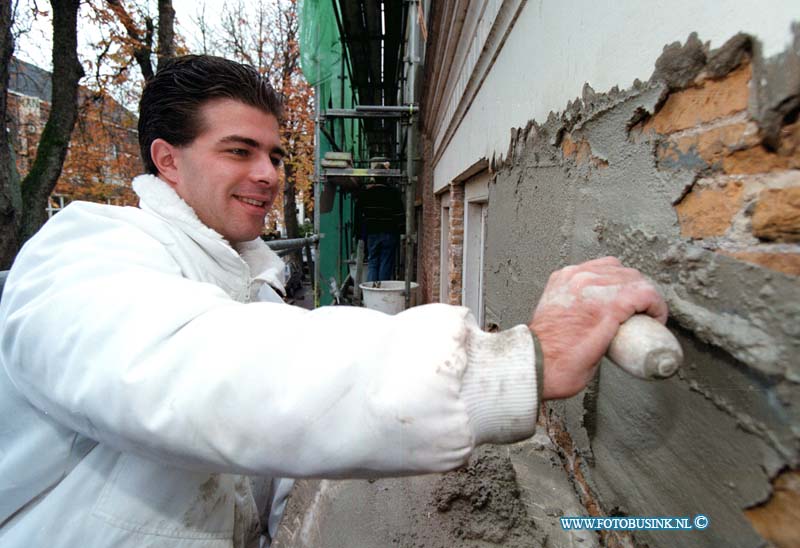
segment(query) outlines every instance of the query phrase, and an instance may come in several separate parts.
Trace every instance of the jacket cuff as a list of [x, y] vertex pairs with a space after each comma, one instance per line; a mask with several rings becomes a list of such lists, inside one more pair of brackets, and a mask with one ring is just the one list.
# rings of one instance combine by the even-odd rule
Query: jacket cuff
[[512, 443], [532, 436], [535, 430], [539, 402], [541, 398], [541, 351], [533, 335], [527, 326], [521, 325], [499, 333], [485, 333], [475, 326], [470, 326], [467, 338], [467, 366], [462, 379], [461, 396], [465, 404], [476, 445], [487, 443]]

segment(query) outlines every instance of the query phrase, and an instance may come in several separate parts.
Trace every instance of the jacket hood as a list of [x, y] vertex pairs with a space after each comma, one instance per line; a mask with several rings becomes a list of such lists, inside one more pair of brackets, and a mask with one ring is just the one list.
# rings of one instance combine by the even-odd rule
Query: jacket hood
[[[232, 246], [217, 232], [203, 223], [197, 216], [194, 210], [165, 181], [149, 173], [135, 177], [132, 183], [133, 189], [140, 199], [140, 208], [154, 213], [174, 224], [191, 236], [202, 236], [196, 241], [203, 240], [219, 243], [237, 254], [249, 266], [253, 279], [265, 282], [281, 293], [285, 295], [285, 262], [259, 238]], [[214, 254], [214, 250], [204, 246], [208, 253]]]

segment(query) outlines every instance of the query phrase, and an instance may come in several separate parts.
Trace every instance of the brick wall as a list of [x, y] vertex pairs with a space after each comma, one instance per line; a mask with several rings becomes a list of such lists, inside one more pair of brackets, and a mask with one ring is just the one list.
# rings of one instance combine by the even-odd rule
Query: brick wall
[[[65, 196], [68, 201], [75, 199], [103, 202], [110, 201], [124, 205], [131, 205], [138, 202], [130, 186], [133, 177], [144, 171], [139, 156], [138, 136], [135, 117], [109, 98], [104, 102], [95, 102], [87, 93], [82, 91], [79, 106], [79, 115], [72, 133], [70, 146], [62, 168], [62, 172], [53, 193]], [[8, 123], [18, 171], [23, 178], [29, 172], [35, 159], [39, 140], [50, 113], [50, 102], [11, 91], [8, 95]]]
[[49, 115], [50, 105], [40, 99], [11, 92], [8, 95], [8, 122], [16, 159], [17, 170], [22, 174], [27, 174], [35, 158], [39, 138]]
[[423, 161], [421, 166], [420, 177], [422, 192], [422, 225], [418, 228], [421, 259], [418, 265], [418, 279], [421, 289], [422, 303], [439, 302], [440, 298], [439, 256], [440, 250], [441, 220], [441, 201], [439, 197], [433, 195], [433, 182], [431, 152], [431, 141], [422, 133], [422, 153]]
[[[776, 146], [768, 147], [748, 109], [752, 84], [752, 66], [746, 63], [719, 79], [704, 79], [702, 74], [687, 88], [670, 94], [660, 110], [642, 125], [641, 131], [657, 134], [657, 160], [665, 170], [687, 165], [695, 165], [699, 176], [682, 198], [674, 205], [682, 236], [711, 250], [776, 271], [795, 276], [800, 275], [800, 122], [797, 111], [784, 119]], [[776, 546], [792, 546], [800, 539], [797, 505], [800, 500], [800, 473], [790, 470], [775, 478], [772, 483], [773, 494], [763, 503], [746, 511], [745, 515], [759, 534]]]
[[463, 258], [464, 226], [464, 185], [460, 183], [450, 183], [450, 190], [449, 238], [448, 247], [449, 275], [447, 303], [455, 305], [462, 305], [462, 280]]
[[763, 145], [758, 127], [747, 112], [752, 71], [749, 61], [721, 78], [705, 79], [701, 74], [688, 88], [671, 93], [658, 112], [638, 128], [642, 136], [657, 139], [657, 161], [664, 170], [692, 167], [699, 173], [697, 179], [675, 206], [682, 236], [701, 244], [705, 248], [790, 275], [800, 275], [800, 143], [800, 122], [795, 114], [783, 123], [777, 148], [770, 149]]

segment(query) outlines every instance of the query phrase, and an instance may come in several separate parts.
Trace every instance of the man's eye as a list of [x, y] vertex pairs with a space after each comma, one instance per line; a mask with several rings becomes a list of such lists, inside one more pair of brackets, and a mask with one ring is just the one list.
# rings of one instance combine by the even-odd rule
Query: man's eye
[[233, 148], [235, 149], [230, 149], [229, 152], [237, 156], [241, 156], [243, 157], [248, 155], [249, 151], [245, 149], [239, 148]]
[[271, 157], [271, 159], [273, 166], [278, 167], [282, 165], [283, 163], [283, 158], [281, 157]]

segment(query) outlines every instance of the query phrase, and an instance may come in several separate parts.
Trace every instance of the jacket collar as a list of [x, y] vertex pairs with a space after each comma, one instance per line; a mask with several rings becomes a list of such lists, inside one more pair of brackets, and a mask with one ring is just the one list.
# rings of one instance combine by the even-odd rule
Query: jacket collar
[[221, 245], [238, 255], [249, 267], [254, 279], [263, 281], [285, 294], [284, 282], [285, 262], [259, 238], [232, 246], [217, 232], [203, 223], [197, 216], [195, 212], [166, 182], [154, 175], [144, 174], [133, 179], [132, 187], [140, 199], [140, 208], [156, 214], [200, 243], [208, 253], [214, 254], [214, 250], [198, 240], [204, 240], [215, 247]]

